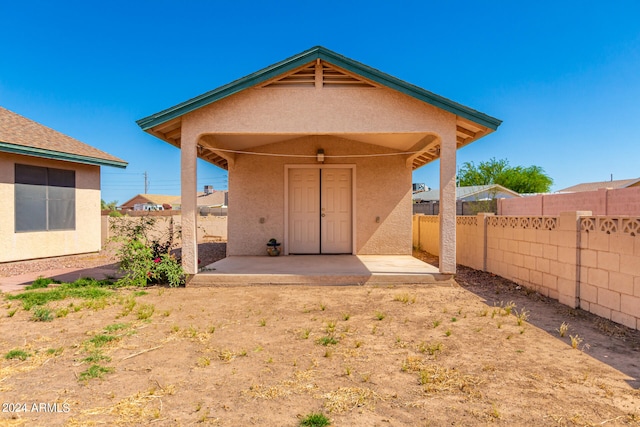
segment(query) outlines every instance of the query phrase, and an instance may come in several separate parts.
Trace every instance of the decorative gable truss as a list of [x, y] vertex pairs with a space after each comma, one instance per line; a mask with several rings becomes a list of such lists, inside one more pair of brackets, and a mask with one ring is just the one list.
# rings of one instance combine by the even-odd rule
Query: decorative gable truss
[[308, 64], [285, 75], [269, 81], [262, 85], [263, 88], [282, 87], [314, 87], [319, 88], [344, 87], [375, 88], [381, 86], [376, 84], [319, 59], [314, 63]]

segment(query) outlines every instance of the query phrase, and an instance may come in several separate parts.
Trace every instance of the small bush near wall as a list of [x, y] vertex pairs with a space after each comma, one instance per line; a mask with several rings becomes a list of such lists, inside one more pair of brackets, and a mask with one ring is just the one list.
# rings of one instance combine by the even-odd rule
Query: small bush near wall
[[144, 286], [154, 283], [161, 283], [176, 287], [184, 284], [184, 273], [182, 269], [180, 260], [173, 256], [170, 252], [174, 245], [174, 239], [176, 232], [173, 226], [173, 219], [171, 219], [166, 233], [151, 237], [151, 233], [154, 227], [157, 218], [146, 216], [124, 221], [118, 221], [111, 224], [112, 241], [122, 244], [117, 250], [117, 254], [120, 264], [120, 269], [126, 275], [118, 281], [118, 285], [129, 286]]

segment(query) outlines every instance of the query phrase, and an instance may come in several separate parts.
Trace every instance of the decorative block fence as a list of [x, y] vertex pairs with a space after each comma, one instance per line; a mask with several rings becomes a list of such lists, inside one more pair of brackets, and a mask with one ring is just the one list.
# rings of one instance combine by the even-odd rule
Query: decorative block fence
[[[590, 211], [562, 212], [559, 216], [497, 216], [485, 214], [457, 218], [457, 260], [459, 264], [498, 275], [539, 292], [573, 308], [579, 307], [585, 310], [635, 329], [640, 329], [640, 218], [632, 217], [592, 216]], [[438, 216], [413, 215], [413, 246], [433, 254], [439, 254], [439, 220]]]

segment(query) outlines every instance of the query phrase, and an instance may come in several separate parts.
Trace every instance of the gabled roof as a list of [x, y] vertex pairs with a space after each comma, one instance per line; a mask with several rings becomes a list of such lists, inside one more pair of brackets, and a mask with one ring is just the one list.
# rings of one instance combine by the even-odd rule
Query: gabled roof
[[[198, 207], [215, 207], [222, 206], [227, 204], [227, 198], [228, 190], [215, 190], [207, 195], [203, 192], [198, 192], [196, 201]], [[181, 197], [177, 197], [172, 204], [175, 205], [181, 205]]]
[[[181, 206], [181, 196], [175, 195], [147, 194], [138, 194], [120, 205], [123, 207], [133, 207], [134, 204], [139, 203], [148, 203], [158, 205], [168, 204], [174, 206]], [[215, 190], [211, 193], [207, 194], [203, 192], [197, 192], [197, 206], [201, 207], [204, 206], [217, 206], [226, 204], [226, 196], [228, 191]]]
[[136, 122], [144, 131], [241, 91], [272, 79], [280, 75], [296, 69], [310, 62], [320, 59], [371, 81], [390, 88], [447, 111], [495, 131], [502, 121], [411, 84], [373, 68], [320, 46], [317, 46], [237, 80], [143, 119]]
[[[491, 185], [468, 186], [456, 187], [456, 199], [459, 200], [486, 192], [491, 190], [494, 194], [505, 193], [515, 197], [522, 197], [519, 193], [497, 184], [489, 184]], [[440, 193], [438, 189], [432, 189], [428, 191], [418, 192], [412, 195], [413, 200], [432, 201], [439, 201], [440, 197]]]
[[582, 192], [589, 191], [595, 191], [602, 188], [615, 189], [625, 188], [640, 185], [640, 178], [636, 178], [634, 179], [616, 180], [596, 182], [584, 183], [579, 184], [556, 191], [560, 193]]
[[127, 162], [91, 146], [4, 108], [0, 107], [0, 152], [5, 152], [87, 164], [105, 166], [111, 166], [123, 168], [127, 167]]
[[198, 192], [197, 197], [197, 206], [205, 206], [209, 207], [226, 205], [227, 201], [227, 191], [221, 191], [215, 190], [208, 194]]
[[137, 203], [148, 203], [156, 205], [170, 204], [171, 205], [179, 203], [180, 196], [174, 195], [145, 194], [138, 194], [132, 198], [121, 204], [121, 206], [128, 206], [137, 199], [143, 199], [143, 201], [137, 201]]

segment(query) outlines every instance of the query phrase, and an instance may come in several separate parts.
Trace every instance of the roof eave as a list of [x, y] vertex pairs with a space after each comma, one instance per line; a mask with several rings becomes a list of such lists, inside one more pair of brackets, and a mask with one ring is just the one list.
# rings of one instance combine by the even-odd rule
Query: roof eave
[[172, 107], [135, 122], [146, 131], [156, 126], [229, 96], [283, 74], [316, 59], [321, 59], [385, 86], [452, 113], [465, 118], [495, 131], [503, 121], [467, 107], [423, 89], [320, 46], [317, 46], [237, 80]]
[[106, 166], [122, 168], [126, 168], [129, 162], [114, 160], [104, 159], [93, 157], [44, 149], [40, 148], [23, 146], [19, 145], [2, 142], [0, 142], [0, 152], [4, 152], [45, 158], [54, 160], [58, 160], [101, 166]]

